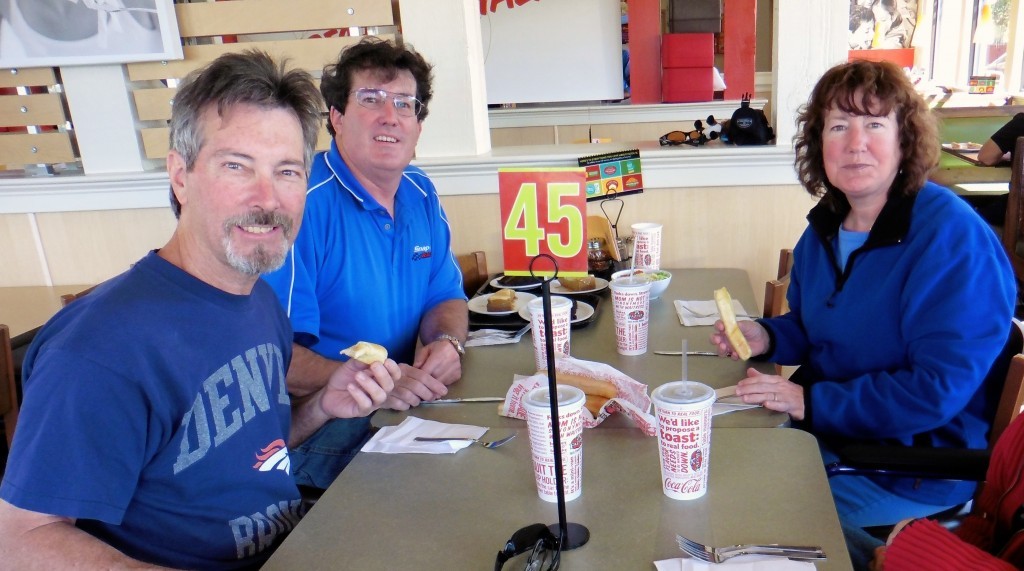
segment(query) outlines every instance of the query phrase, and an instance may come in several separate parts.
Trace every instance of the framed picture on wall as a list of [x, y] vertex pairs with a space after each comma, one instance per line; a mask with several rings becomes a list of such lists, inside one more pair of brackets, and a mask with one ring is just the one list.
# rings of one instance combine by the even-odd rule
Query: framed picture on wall
[[0, 68], [65, 66], [182, 59], [182, 48], [172, 0], [0, 0]]

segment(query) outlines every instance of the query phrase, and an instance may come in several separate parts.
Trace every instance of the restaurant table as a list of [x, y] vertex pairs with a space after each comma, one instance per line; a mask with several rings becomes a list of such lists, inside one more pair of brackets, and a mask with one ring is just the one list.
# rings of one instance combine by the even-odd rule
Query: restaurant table
[[[664, 383], [681, 379], [682, 361], [680, 356], [655, 355], [654, 350], [681, 350], [681, 339], [688, 339], [688, 350], [709, 351], [714, 349], [709, 340], [713, 326], [681, 326], [672, 300], [712, 300], [714, 290], [724, 286], [749, 314], [757, 314], [758, 309], [747, 271], [731, 268], [669, 269], [673, 277], [668, 289], [650, 304], [649, 343], [647, 354], [626, 357], [617, 353], [612, 304], [607, 288], [603, 293], [594, 322], [582, 328], [572, 329], [570, 334], [571, 356], [581, 360], [602, 362], [648, 386], [650, 391]], [[445, 398], [504, 397], [516, 374], [533, 375], [536, 368], [531, 333], [526, 333], [518, 343], [467, 348], [462, 379], [450, 386]], [[435, 421], [496, 427], [523, 428], [525, 421], [498, 415], [496, 402], [479, 403], [423, 404], [409, 411], [381, 410], [373, 415], [373, 426], [396, 425], [410, 415]], [[734, 385], [746, 376], [748, 366], [767, 373], [775, 373], [774, 364], [762, 361], [746, 362], [712, 356], [689, 356], [687, 378], [717, 388]], [[715, 426], [754, 427], [775, 427], [787, 425], [788, 414], [756, 408], [715, 416]], [[630, 427], [633, 423], [622, 414], [614, 414], [602, 423], [602, 427]]]
[[91, 285], [82, 285], [0, 287], [0, 323], [8, 325], [12, 337], [26, 332], [43, 324], [61, 308], [60, 295], [77, 292], [88, 289]]
[[[588, 430], [583, 434], [583, 495], [566, 503], [567, 521], [583, 525], [591, 532], [588, 544], [562, 554], [562, 570], [651, 570], [655, 560], [683, 557], [674, 540], [677, 533], [701, 542], [720, 546], [752, 542], [822, 546], [829, 559], [815, 563], [818, 571], [835, 571], [852, 569], [815, 438], [807, 433], [789, 428], [713, 428], [708, 494], [696, 500], [672, 500], [662, 492], [656, 439], [633, 429]], [[450, 455], [362, 453], [357, 456], [286, 539], [262, 570], [376, 569], [467, 570], [491, 569], [496, 554], [516, 530], [531, 523], [558, 523], [557, 504], [538, 499], [531, 462], [528, 436], [524, 428], [517, 439], [494, 451], [475, 445]], [[505, 569], [522, 569], [522, 558], [506, 563]]]
[[988, 185], [994, 183], [1008, 183], [1010, 179], [1011, 170], [1008, 165], [986, 166], [977, 161], [977, 151], [950, 149], [944, 145], [938, 167], [929, 175], [929, 180], [946, 187], [963, 196], [978, 196], [979, 192], [970, 190], [970, 184], [980, 183]]

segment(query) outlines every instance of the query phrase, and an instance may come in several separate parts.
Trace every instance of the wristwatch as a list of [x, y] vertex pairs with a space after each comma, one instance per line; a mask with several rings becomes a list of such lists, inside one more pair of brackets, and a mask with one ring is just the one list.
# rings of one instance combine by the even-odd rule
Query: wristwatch
[[458, 338], [450, 334], [445, 333], [438, 336], [434, 341], [441, 340], [445, 340], [450, 342], [455, 349], [459, 356], [460, 360], [465, 356], [465, 349], [462, 344]]

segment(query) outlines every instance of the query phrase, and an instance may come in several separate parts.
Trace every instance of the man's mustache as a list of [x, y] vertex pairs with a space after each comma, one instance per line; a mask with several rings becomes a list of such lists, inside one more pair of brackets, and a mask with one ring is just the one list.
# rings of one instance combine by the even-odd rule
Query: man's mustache
[[287, 216], [279, 212], [272, 212], [258, 211], [248, 213], [248, 214], [230, 219], [225, 223], [225, 227], [229, 229], [235, 226], [276, 226], [281, 227], [284, 233], [285, 237], [291, 237], [293, 226], [292, 220]]

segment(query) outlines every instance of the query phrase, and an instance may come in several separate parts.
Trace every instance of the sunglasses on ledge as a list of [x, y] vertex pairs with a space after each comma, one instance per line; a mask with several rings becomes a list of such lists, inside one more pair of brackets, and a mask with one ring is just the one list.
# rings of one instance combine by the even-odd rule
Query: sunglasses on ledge
[[526, 561], [525, 571], [558, 571], [560, 563], [560, 552], [558, 540], [545, 524], [537, 523], [525, 527], [515, 532], [507, 542], [502, 550], [497, 553], [494, 571], [500, 571], [507, 561], [521, 554], [529, 552], [530, 554]]
[[662, 135], [659, 139], [659, 144], [662, 146], [675, 146], [685, 144], [697, 145], [698, 142], [700, 131], [693, 131], [688, 133], [676, 130]]

